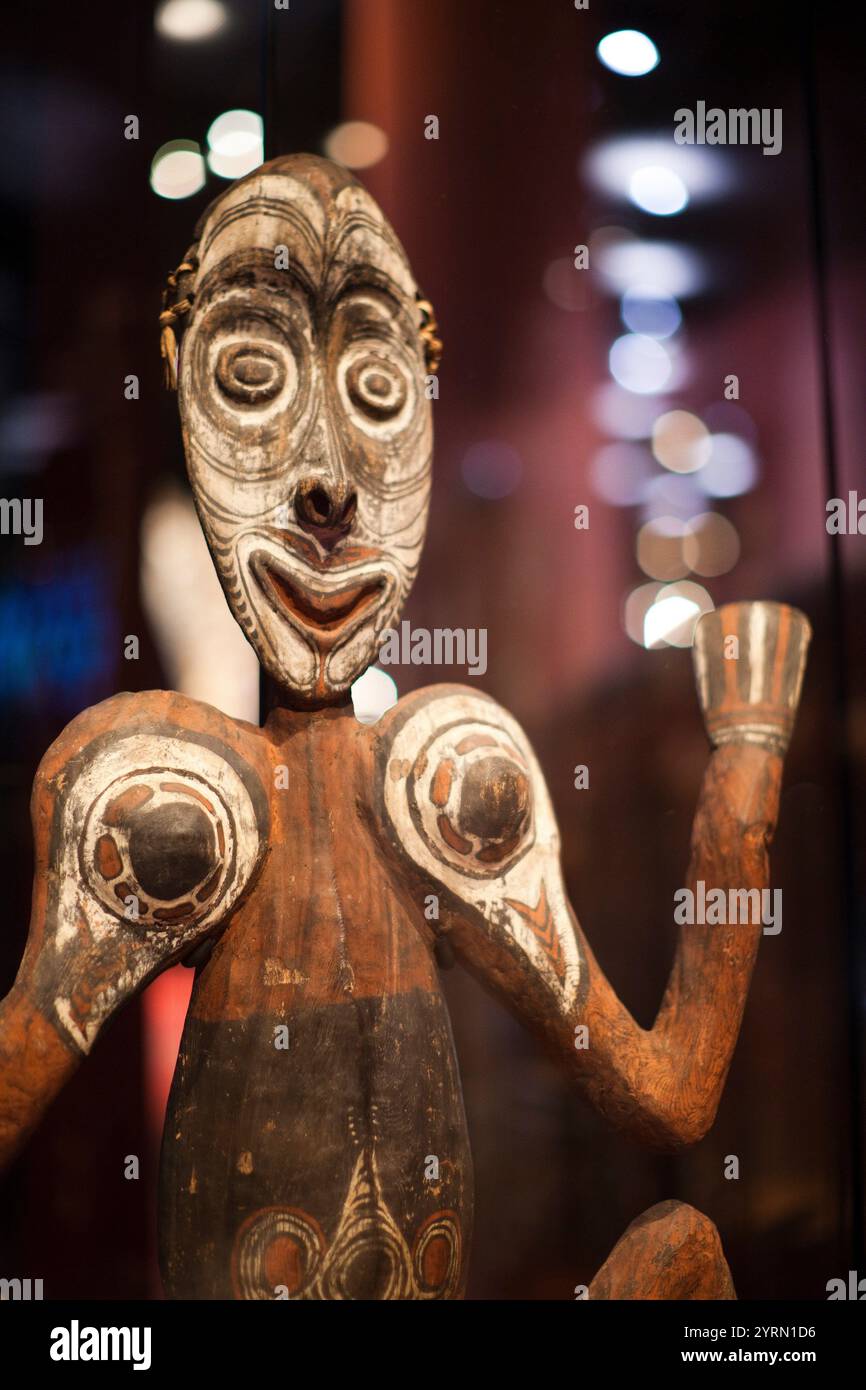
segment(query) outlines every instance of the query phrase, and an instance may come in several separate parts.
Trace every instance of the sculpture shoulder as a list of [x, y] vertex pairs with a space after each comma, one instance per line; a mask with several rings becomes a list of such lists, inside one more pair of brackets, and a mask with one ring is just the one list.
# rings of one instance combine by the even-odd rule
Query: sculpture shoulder
[[563, 885], [556, 820], [545, 781], [530, 744], [519, 724], [493, 699], [465, 686], [436, 686], [409, 696], [380, 721], [379, 750], [380, 819], [388, 852], [413, 891], [437, 912], [440, 932], [450, 933], [458, 954], [511, 1001], [542, 1018], [547, 1004], [539, 1004], [536, 987], [566, 1013], [577, 1002], [585, 975], [582, 952]]
[[377, 724], [379, 775], [386, 818], [394, 839], [431, 870], [434, 863], [469, 877], [500, 877], [543, 837], [550, 849], [556, 841], [556, 828], [543, 776], [528, 740], [519, 724], [494, 699], [470, 687], [442, 684], [406, 696]]
[[233, 756], [254, 765], [260, 760], [264, 766], [264, 751], [259, 729], [242, 721], [236, 720], [213, 707], [175, 692], [155, 690], [137, 693], [121, 692], [83, 711], [68, 723], [44, 754], [37, 771], [37, 782], [45, 782], [62, 778], [66, 769], [74, 774], [77, 763], [114, 739], [142, 735], [202, 744], [208, 742], [221, 745], [227, 756]]
[[184, 931], [223, 919], [253, 881], [267, 849], [269, 826], [265, 749], [255, 730], [210, 707], [171, 692], [154, 691], [137, 694], [119, 694], [81, 713], [65, 728], [42, 759], [34, 781], [32, 809], [38, 873], [49, 869], [59, 932], [86, 927], [93, 936], [113, 929], [112, 922], [132, 916], [138, 932]]

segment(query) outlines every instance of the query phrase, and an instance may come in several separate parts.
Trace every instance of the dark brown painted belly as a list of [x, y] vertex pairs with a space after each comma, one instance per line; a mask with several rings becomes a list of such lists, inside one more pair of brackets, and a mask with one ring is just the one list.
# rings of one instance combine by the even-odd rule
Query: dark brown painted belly
[[[288, 1051], [274, 1048], [274, 1018], [260, 1016], [237, 1022], [188, 1021], [172, 1092], [162, 1157], [162, 1263], [167, 1295], [180, 1298], [277, 1298], [364, 1299], [461, 1297], [471, 1229], [471, 1162], [447, 1012], [441, 996], [416, 990], [410, 994], [321, 1006], [290, 1016]], [[254, 1079], [239, 1107], [236, 1099], [244, 1077]]]

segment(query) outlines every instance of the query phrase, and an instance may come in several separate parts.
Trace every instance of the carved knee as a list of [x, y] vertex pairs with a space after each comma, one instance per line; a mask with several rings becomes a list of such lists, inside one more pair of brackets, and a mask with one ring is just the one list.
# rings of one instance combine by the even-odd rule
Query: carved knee
[[736, 1295], [715, 1224], [697, 1209], [679, 1201], [665, 1201], [650, 1208], [631, 1223], [590, 1286], [590, 1299], [694, 1299], [734, 1299]]

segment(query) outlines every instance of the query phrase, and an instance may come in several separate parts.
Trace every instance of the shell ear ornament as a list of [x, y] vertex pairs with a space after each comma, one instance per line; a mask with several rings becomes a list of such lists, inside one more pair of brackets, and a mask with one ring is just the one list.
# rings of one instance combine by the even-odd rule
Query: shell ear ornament
[[177, 379], [178, 343], [175, 328], [191, 309], [195, 295], [191, 289], [181, 299], [177, 298], [179, 277], [194, 274], [197, 268], [197, 259], [189, 254], [173, 272], [168, 275], [162, 294], [162, 309], [159, 316], [160, 329], [160, 351], [163, 367], [163, 381], [167, 390], [177, 391]]
[[439, 330], [432, 304], [429, 300], [424, 297], [421, 291], [416, 291], [416, 302], [420, 315], [420, 326], [419, 331], [423, 346], [427, 369], [431, 374], [436, 373], [441, 362], [443, 350], [443, 344], [439, 334]]

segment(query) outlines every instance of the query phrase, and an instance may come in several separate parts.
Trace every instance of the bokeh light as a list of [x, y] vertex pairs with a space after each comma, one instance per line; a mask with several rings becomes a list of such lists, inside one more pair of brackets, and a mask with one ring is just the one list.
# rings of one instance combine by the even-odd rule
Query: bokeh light
[[371, 724], [377, 722], [385, 712], [397, 703], [399, 696], [398, 688], [392, 676], [377, 666], [371, 666], [351, 684], [351, 692], [354, 714], [357, 721], [364, 724]]
[[700, 475], [679, 474], [667, 472], [652, 478], [647, 486], [642, 500], [641, 513], [643, 520], [652, 520], [669, 514], [685, 521], [706, 509], [706, 497], [695, 481]]
[[634, 175], [651, 169], [652, 177], [646, 179], [648, 189], [659, 186], [664, 175], [671, 174], [687, 193], [689, 201], [696, 203], [717, 199], [729, 192], [733, 181], [733, 166], [726, 152], [692, 145], [678, 145], [673, 142], [669, 133], [660, 134], [610, 136], [593, 143], [581, 161], [580, 174], [599, 192], [621, 200], [632, 196], [631, 185]]
[[216, 0], [167, 0], [158, 8], [155, 18], [155, 28], [160, 35], [173, 41], [190, 42], [207, 39], [219, 32], [226, 24], [227, 14], [225, 5]]
[[675, 517], [661, 516], [644, 524], [638, 532], [636, 539], [636, 558], [640, 567], [650, 578], [669, 581], [684, 577], [690, 568], [684, 557], [683, 540], [686, 533], [686, 523]]
[[624, 602], [622, 619], [624, 629], [629, 638], [638, 645], [644, 647], [644, 625], [646, 614], [664, 587], [660, 582], [640, 584], [627, 595]]
[[685, 561], [691, 571], [705, 577], [717, 576], [731, 571], [740, 556], [740, 543], [737, 531], [728, 519], [715, 512], [706, 512], [693, 517], [686, 525], [682, 545], [682, 553]]
[[623, 324], [632, 332], [659, 339], [665, 339], [673, 335], [681, 325], [682, 313], [675, 297], [645, 285], [637, 285], [628, 289], [622, 297], [620, 311]]
[[377, 126], [365, 121], [354, 120], [340, 124], [332, 130], [323, 142], [324, 151], [327, 157], [351, 169], [361, 169], [370, 167], [381, 161], [388, 152], [389, 142], [386, 133]]
[[671, 359], [665, 348], [657, 340], [644, 335], [630, 333], [621, 336], [612, 344], [609, 354], [609, 365], [611, 374], [617, 382], [627, 390], [640, 394], [652, 394], [662, 390], [671, 376]]
[[691, 473], [703, 467], [709, 461], [712, 446], [709, 431], [697, 416], [685, 410], [673, 410], [658, 417], [652, 430], [652, 451], [659, 463], [670, 471], [678, 473]]
[[659, 63], [659, 53], [657, 47], [649, 37], [640, 31], [632, 29], [625, 29], [612, 32], [601, 39], [596, 48], [597, 55], [602, 63], [610, 70], [620, 75], [635, 77], [645, 75], [654, 69]]
[[682, 178], [673, 170], [660, 165], [648, 165], [636, 170], [629, 179], [628, 192], [630, 200], [642, 210], [655, 215], [664, 216], [674, 215], [684, 210], [689, 202], [688, 190]]
[[206, 166], [199, 145], [192, 140], [175, 140], [166, 143], [158, 149], [151, 163], [150, 186], [157, 195], [166, 199], [177, 200], [192, 196], [202, 188], [206, 181]]
[[607, 226], [593, 231], [589, 243], [591, 264], [612, 291], [620, 295], [637, 285], [645, 283], [652, 284], [657, 292], [683, 299], [698, 293], [707, 288], [708, 276], [702, 258], [693, 248], [666, 241], [646, 241], [619, 227]]
[[704, 612], [713, 611], [714, 603], [705, 588], [687, 580], [683, 580], [676, 583], [663, 586], [647, 609], [644, 617], [643, 644], [649, 649], [656, 649], [667, 645], [683, 648], [693, 646], [695, 625]]
[[734, 434], [720, 433], [711, 435], [709, 459], [700, 474], [699, 485], [706, 495], [721, 498], [737, 496], [747, 492], [755, 486], [759, 471], [755, 451], [747, 441]]
[[234, 109], [225, 112], [215, 119], [207, 132], [208, 154], [208, 165], [215, 174], [226, 179], [241, 178], [259, 166], [264, 161], [264, 138], [262, 118], [254, 111], [243, 109]]

